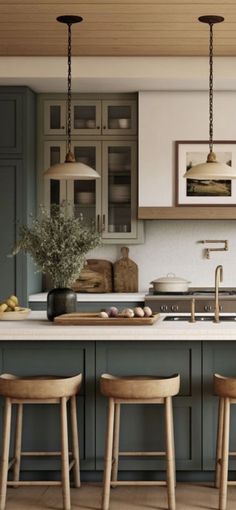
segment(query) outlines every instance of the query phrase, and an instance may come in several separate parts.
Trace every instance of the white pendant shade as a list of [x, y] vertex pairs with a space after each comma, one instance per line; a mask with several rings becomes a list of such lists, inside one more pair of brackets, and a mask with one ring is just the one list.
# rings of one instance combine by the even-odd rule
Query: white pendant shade
[[218, 162], [207, 162], [199, 164], [194, 166], [189, 170], [185, 173], [183, 177], [188, 179], [205, 180], [223, 180], [227, 179], [231, 180], [236, 178], [236, 170], [230, 166], [224, 163]]
[[67, 162], [56, 164], [52, 166], [44, 173], [44, 177], [49, 179], [58, 180], [93, 180], [101, 177], [93, 168], [81, 162], [74, 162]]

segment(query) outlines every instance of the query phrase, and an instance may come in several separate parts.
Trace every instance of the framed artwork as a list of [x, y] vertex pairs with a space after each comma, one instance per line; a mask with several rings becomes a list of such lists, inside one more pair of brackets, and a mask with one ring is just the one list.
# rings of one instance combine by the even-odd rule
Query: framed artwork
[[[209, 151], [209, 145], [208, 141], [176, 141], [176, 205], [236, 205], [236, 180], [196, 180], [188, 179], [183, 177], [186, 171], [188, 171], [191, 167], [203, 162], [206, 162]], [[215, 141], [213, 149], [216, 154], [217, 161], [225, 163], [236, 168], [236, 141]]]

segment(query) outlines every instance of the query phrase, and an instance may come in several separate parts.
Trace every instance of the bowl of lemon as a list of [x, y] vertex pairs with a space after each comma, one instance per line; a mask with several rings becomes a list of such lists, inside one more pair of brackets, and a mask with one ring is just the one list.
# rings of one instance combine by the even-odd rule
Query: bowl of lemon
[[27, 318], [31, 311], [29, 308], [27, 308], [20, 306], [17, 296], [11, 295], [13, 296], [9, 296], [5, 301], [0, 302], [0, 320], [23, 320]]

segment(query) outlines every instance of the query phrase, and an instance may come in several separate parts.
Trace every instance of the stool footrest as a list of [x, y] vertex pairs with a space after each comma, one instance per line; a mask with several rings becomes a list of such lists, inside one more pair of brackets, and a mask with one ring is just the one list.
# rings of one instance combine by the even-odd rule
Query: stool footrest
[[236, 486], [236, 481], [229, 481], [228, 480], [227, 485], [232, 486]]
[[62, 482], [58, 481], [8, 481], [7, 484], [9, 486], [62, 486]]
[[110, 482], [110, 485], [116, 486], [120, 486], [124, 485], [125, 486], [131, 485], [146, 486], [167, 486], [167, 482], [165, 481], [125, 481], [114, 481], [114, 480]]
[[166, 456], [166, 452], [162, 451], [156, 451], [158, 452], [151, 451], [147, 452], [141, 451], [143, 452], [135, 452], [129, 451], [125, 452], [121, 451], [123, 452], [119, 452], [119, 456]]
[[[37, 451], [28, 451], [30, 452], [24, 451], [26, 452], [21, 452], [21, 456], [61, 456], [61, 452], [55, 452], [51, 451], [47, 452]], [[69, 452], [69, 455], [72, 455], [72, 452]]]

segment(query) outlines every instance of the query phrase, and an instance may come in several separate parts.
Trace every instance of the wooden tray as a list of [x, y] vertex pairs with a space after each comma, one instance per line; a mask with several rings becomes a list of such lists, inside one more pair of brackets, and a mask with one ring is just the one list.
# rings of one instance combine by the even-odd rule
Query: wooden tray
[[54, 320], [54, 324], [65, 325], [86, 325], [93, 326], [91, 325], [99, 326], [97, 325], [118, 326], [123, 325], [125, 326], [150, 325], [154, 324], [158, 318], [159, 318], [160, 314], [156, 314], [150, 317], [144, 317], [142, 318], [138, 317], [128, 318], [119, 316], [115, 318], [105, 318], [99, 317], [99, 313], [71, 313], [58, 316]]

